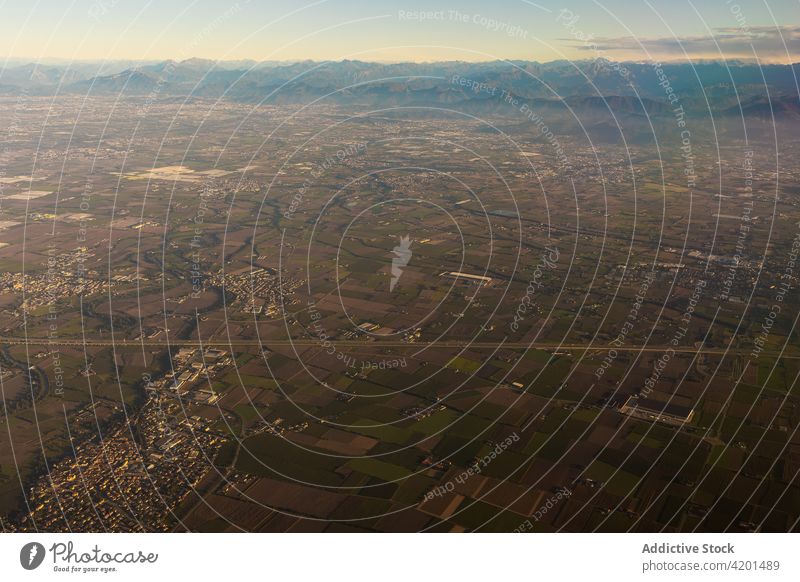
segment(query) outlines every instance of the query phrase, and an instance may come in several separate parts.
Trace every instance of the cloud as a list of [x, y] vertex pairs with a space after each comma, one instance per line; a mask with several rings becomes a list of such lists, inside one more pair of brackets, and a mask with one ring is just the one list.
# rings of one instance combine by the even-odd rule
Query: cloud
[[689, 59], [723, 58], [728, 59], [757, 59], [763, 62], [795, 62], [800, 60], [800, 25], [770, 27], [766, 26], [716, 28], [712, 36], [693, 36], [656, 38], [636, 37], [595, 38], [588, 42], [573, 42], [578, 50], [595, 52], [601, 51], [619, 58], [650, 60], [654, 58], [659, 59], [685, 59], [687, 55]]

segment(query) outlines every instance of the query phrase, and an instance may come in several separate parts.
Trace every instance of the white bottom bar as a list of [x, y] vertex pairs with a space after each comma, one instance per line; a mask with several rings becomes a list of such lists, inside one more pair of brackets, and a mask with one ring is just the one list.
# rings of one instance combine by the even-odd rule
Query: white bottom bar
[[[653, 579], [722, 580], [738, 579], [799, 580], [797, 538], [789, 534], [489, 534], [477, 535], [429, 534], [1, 534], [0, 539], [0, 571], [4, 580], [97, 579], [140, 581], [152, 577], [156, 580], [316, 580], [350, 582], [460, 580], [546, 580], [550, 579], [623, 581]], [[40, 562], [34, 570], [26, 570], [23, 563], [29, 567]]]

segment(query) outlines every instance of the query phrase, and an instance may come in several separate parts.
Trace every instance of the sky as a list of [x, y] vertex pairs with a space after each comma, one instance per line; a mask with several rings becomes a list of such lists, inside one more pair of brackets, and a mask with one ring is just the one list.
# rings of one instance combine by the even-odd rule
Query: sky
[[55, 58], [70, 60], [182, 60], [194, 57], [221, 60], [313, 60], [416, 61], [521, 59], [544, 62], [553, 60], [603, 58], [619, 60], [755, 59], [765, 62], [800, 62], [800, 0], [518, 0], [396, 0], [0, 0], [0, 57], [37, 61]]

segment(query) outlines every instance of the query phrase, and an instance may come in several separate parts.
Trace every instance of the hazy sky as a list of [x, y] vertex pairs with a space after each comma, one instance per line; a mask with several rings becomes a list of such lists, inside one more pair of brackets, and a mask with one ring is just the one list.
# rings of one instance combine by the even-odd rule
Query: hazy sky
[[565, 0], [424, 1], [420, 0], [238, 0], [0, 0], [0, 56], [21, 58], [112, 59], [158, 60], [197, 57], [225, 60], [361, 59], [382, 61], [481, 60], [503, 59], [548, 60], [603, 57], [618, 59], [752, 58], [783, 62], [800, 60], [800, 0], [603, 0]]

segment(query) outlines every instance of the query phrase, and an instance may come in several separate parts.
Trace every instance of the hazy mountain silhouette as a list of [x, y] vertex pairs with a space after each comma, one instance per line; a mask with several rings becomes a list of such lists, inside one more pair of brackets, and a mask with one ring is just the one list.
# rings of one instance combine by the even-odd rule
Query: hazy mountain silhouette
[[706, 62], [690, 64], [666, 64], [660, 67], [668, 82], [668, 88], [654, 65], [646, 63], [612, 63], [605, 60], [537, 62], [522, 61], [411, 63], [382, 64], [348, 60], [339, 62], [258, 63], [250, 61], [224, 62], [190, 58], [180, 62], [147, 63], [119, 70], [119, 63], [16, 65], [0, 70], [0, 92], [6, 94], [24, 93], [36, 95], [62, 93], [118, 96], [153, 99], [199, 98], [224, 99], [245, 103], [292, 104], [318, 103], [377, 109], [392, 108], [419, 108], [418, 115], [445, 115], [448, 109], [478, 115], [519, 116], [521, 110], [540, 111], [566, 120], [579, 118], [607, 138], [622, 124], [631, 125], [674, 116], [674, 108], [679, 105], [696, 118], [731, 118], [744, 117], [762, 121], [781, 120], [796, 121], [800, 119], [799, 65], [759, 65], [743, 62]]

